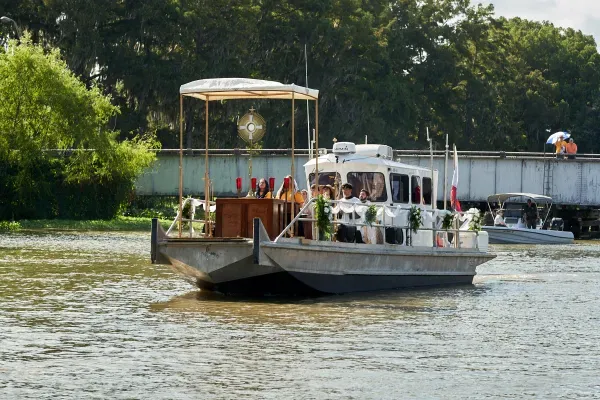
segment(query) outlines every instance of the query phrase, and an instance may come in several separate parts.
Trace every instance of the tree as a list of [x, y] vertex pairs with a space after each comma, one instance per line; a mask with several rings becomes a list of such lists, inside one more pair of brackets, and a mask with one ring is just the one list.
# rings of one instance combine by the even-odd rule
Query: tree
[[151, 136], [139, 137], [123, 142], [116, 141], [118, 133], [107, 128], [107, 121], [118, 113], [118, 108], [113, 105], [109, 96], [104, 96], [97, 87], [88, 88], [70, 72], [57, 50], [46, 52], [41, 46], [32, 44], [30, 34], [25, 34], [19, 43], [10, 41], [6, 52], [0, 53], [0, 163], [6, 173], [2, 177], [3, 194], [0, 218], [10, 216], [29, 216], [39, 214], [39, 203], [47, 203], [42, 214], [49, 217], [62, 215], [69, 210], [57, 210], [61, 189], [68, 192], [75, 187], [97, 193], [101, 189], [112, 194], [112, 201], [92, 207], [104, 209], [95, 216], [112, 217], [124, 198], [131, 189], [135, 178], [154, 161], [155, 155], [147, 150], [156, 145]]

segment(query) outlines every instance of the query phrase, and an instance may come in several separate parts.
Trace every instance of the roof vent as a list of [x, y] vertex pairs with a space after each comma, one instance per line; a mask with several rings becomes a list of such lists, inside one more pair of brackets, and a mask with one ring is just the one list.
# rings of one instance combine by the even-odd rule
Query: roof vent
[[352, 154], [356, 153], [356, 146], [354, 143], [350, 142], [338, 142], [333, 144], [333, 153], [336, 154]]

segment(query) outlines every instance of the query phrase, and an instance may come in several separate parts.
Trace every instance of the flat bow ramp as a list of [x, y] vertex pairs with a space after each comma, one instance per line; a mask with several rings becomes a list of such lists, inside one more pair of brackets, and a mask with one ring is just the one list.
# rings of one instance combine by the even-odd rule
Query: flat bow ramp
[[[458, 198], [463, 201], [485, 202], [490, 194], [514, 192], [538, 193], [551, 196], [556, 204], [567, 205], [600, 206], [600, 155], [592, 154], [577, 155], [576, 159], [556, 159], [552, 153], [499, 152], [459, 152], [459, 173]], [[209, 150], [209, 166], [214, 192], [217, 197], [235, 195], [235, 177], [242, 177], [246, 188], [249, 156], [244, 150], [234, 149]], [[178, 195], [179, 150], [166, 150], [158, 151], [158, 162], [138, 179], [135, 185], [138, 195]], [[258, 177], [275, 177], [277, 187], [290, 171], [291, 158], [289, 149], [265, 149], [252, 156], [253, 176]], [[204, 149], [189, 149], [184, 152], [184, 194], [204, 195]], [[401, 162], [429, 168], [430, 164], [429, 151], [395, 150], [395, 158]], [[434, 152], [434, 169], [439, 170], [438, 201], [443, 200], [444, 152]], [[308, 150], [296, 150], [295, 165], [303, 165], [308, 159]], [[307, 188], [303, 168], [297, 168], [295, 178], [301, 188]], [[447, 189], [449, 193], [452, 177], [452, 158], [448, 158]]]

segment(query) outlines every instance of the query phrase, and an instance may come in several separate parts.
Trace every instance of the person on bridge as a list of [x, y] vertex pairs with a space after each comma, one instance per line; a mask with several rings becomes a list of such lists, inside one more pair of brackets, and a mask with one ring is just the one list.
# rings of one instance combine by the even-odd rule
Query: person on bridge
[[555, 143], [556, 151], [556, 157], [559, 158], [564, 158], [564, 155], [567, 143], [564, 139], [564, 135], [561, 134], [558, 139]]
[[566, 150], [567, 158], [570, 159], [575, 159], [575, 155], [577, 152], [577, 146], [574, 142], [574, 139], [572, 138], [571, 137], [566, 145]]
[[527, 228], [532, 229], [536, 229], [537, 225], [537, 221], [539, 217], [536, 203], [532, 202], [532, 200], [528, 199], [526, 204], [523, 209], [523, 213], [526, 221]]

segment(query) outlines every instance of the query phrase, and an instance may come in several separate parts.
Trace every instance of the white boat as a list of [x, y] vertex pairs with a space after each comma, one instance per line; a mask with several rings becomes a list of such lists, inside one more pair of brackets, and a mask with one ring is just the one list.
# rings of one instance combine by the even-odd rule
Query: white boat
[[[182, 212], [183, 202], [180, 195], [180, 212], [170, 229], [166, 233], [155, 218], [152, 225], [152, 262], [171, 264], [174, 270], [200, 288], [230, 294], [326, 294], [454, 284], [471, 284], [478, 265], [494, 258], [488, 251], [488, 240], [486, 232], [453, 230], [453, 242], [447, 242], [448, 232], [438, 227], [445, 211], [435, 210], [437, 172], [393, 161], [391, 148], [383, 145], [355, 145], [351, 143], [337, 143], [329, 155], [322, 150], [304, 166], [307, 188], [314, 182], [339, 186], [348, 182], [352, 184], [355, 196], [362, 187], [371, 192], [370, 204], [331, 201], [332, 216], [338, 213], [349, 218], [332, 218], [331, 225], [338, 230], [338, 235], [317, 241], [316, 220], [303, 216], [315, 206], [316, 198], [311, 199], [290, 222], [286, 217], [288, 204], [284, 200], [245, 198], [231, 199], [218, 198], [214, 205], [208, 197], [203, 201], [191, 202], [192, 216], [185, 219]], [[280, 83], [249, 80], [205, 80], [182, 86], [181, 94], [204, 99], [265, 98], [317, 100], [318, 91]], [[182, 224], [192, 221], [196, 206], [215, 207], [216, 221], [205, 220], [207, 234], [184, 236]], [[423, 225], [417, 228], [409, 224], [409, 216], [417, 207], [423, 215]], [[371, 203], [377, 209], [377, 221], [366, 224], [365, 213]], [[307, 224], [304, 237], [293, 237], [299, 223]], [[216, 223], [215, 235], [209, 227]], [[318, 128], [315, 142], [318, 149]], [[207, 184], [211, 181], [206, 173], [205, 177]], [[178, 232], [173, 233], [175, 225], [179, 227]]]
[[[574, 236], [572, 232], [562, 230], [562, 224], [551, 224], [548, 220], [552, 204], [552, 197], [530, 193], [501, 193], [488, 196], [488, 206], [490, 211], [495, 218], [497, 210], [493, 210], [491, 204], [497, 202], [499, 209], [504, 210], [504, 219], [507, 226], [484, 226], [483, 230], [487, 232], [489, 236], [489, 243], [494, 244], [570, 244], [574, 242]], [[535, 229], [527, 228], [522, 219], [521, 203], [524, 203], [523, 199], [530, 199], [538, 205], [543, 204], [546, 211], [545, 218], [537, 224]], [[554, 229], [547, 229], [554, 226], [558, 227]]]

